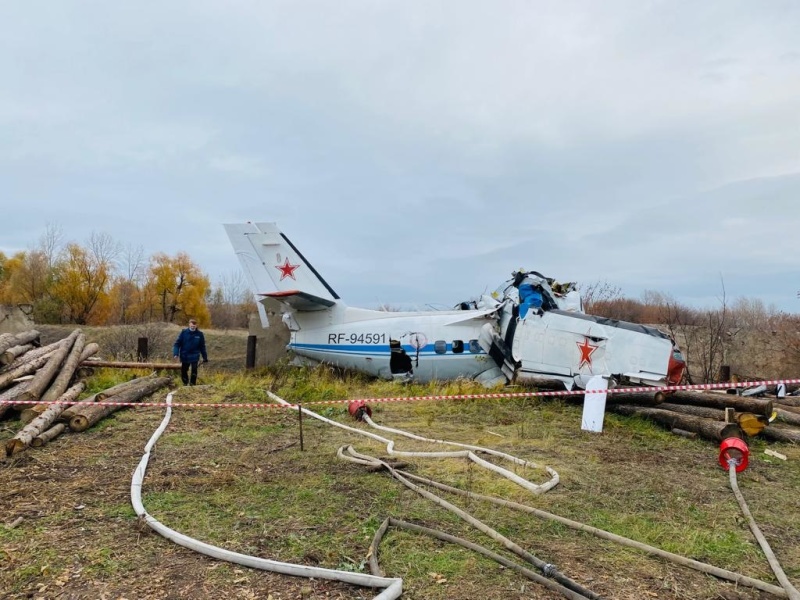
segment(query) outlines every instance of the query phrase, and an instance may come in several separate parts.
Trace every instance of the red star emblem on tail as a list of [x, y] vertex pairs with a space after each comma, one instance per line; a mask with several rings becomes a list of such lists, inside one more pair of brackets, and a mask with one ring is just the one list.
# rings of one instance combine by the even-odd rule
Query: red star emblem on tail
[[282, 265], [276, 265], [275, 268], [281, 271], [281, 275], [280, 279], [281, 281], [287, 277], [291, 277], [295, 281], [294, 271], [299, 268], [300, 265], [294, 265], [290, 263], [288, 257], [287, 257]]
[[598, 346], [594, 346], [589, 343], [588, 337], [585, 337], [584, 341], [581, 343], [576, 342], [581, 355], [579, 365], [579, 369], [586, 365], [588, 365], [591, 369], [592, 363], [591, 355], [596, 349], [597, 351]]

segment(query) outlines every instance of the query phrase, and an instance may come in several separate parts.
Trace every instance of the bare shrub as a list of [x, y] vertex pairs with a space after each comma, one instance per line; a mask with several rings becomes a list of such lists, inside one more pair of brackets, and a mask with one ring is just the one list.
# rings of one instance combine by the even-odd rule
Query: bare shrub
[[606, 281], [596, 281], [581, 287], [581, 296], [582, 302], [585, 312], [592, 314], [600, 314], [595, 311], [595, 305], [601, 303], [606, 303], [622, 298], [622, 290], [617, 286], [612, 285]]
[[208, 292], [206, 300], [212, 322], [215, 328], [225, 330], [233, 328], [248, 328], [249, 315], [253, 307], [253, 297], [246, 279], [241, 271], [237, 271], [222, 276], [214, 289]]
[[636, 323], [644, 323], [653, 322], [646, 320], [646, 313], [644, 304], [640, 301], [628, 298], [617, 298], [610, 300], [598, 300], [593, 302], [592, 314], [603, 316], [614, 319]]
[[166, 323], [145, 323], [143, 324], [116, 326], [108, 328], [104, 336], [102, 345], [104, 350], [113, 360], [128, 361], [137, 360], [138, 338], [148, 338], [148, 348], [149, 360], [158, 359], [168, 359], [171, 355], [172, 333]]

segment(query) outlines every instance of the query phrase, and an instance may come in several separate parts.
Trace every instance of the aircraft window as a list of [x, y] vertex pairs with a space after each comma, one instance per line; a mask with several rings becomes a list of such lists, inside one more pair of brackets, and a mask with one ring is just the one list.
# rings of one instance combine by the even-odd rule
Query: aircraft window
[[445, 354], [447, 349], [447, 345], [446, 341], [442, 340], [437, 340], [434, 344], [434, 349], [437, 354]]
[[481, 352], [481, 348], [479, 344], [477, 339], [472, 339], [470, 340], [469, 341], [469, 352], [472, 353], [479, 353]]
[[455, 353], [463, 353], [464, 351], [464, 342], [461, 340], [454, 340], [452, 343], [452, 352]]

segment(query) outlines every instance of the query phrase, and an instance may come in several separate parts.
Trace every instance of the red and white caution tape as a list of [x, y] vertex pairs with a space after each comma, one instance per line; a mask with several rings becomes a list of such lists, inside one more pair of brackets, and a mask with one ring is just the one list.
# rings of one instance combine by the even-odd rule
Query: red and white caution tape
[[[579, 390], [545, 391], [528, 391], [524, 392], [412, 396], [380, 398], [344, 399], [337, 400], [314, 401], [292, 404], [260, 403], [240, 403], [232, 402], [206, 403], [172, 402], [171, 407], [204, 408], [259, 408], [296, 409], [300, 406], [347, 404], [351, 402], [383, 403], [402, 402], [482, 399], [510, 399], [532, 397], [563, 397], [583, 395], [592, 391]], [[607, 390], [607, 394], [650, 393], [679, 391], [745, 388], [761, 385], [800, 384], [800, 379], [782, 379], [776, 380], [668, 386], [657, 387], [653, 386], [629, 387], [616, 388]], [[162, 407], [166, 406], [166, 402], [127, 402], [99, 401], [90, 404], [94, 406], [125, 406]], [[26, 405], [45, 404], [58, 404], [58, 400], [46, 402], [36, 401], [1, 400], [0, 404]]]

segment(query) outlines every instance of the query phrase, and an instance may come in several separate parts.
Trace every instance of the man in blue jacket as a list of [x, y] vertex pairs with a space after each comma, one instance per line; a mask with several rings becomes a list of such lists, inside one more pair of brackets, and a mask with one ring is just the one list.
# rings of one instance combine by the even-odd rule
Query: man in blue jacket
[[[175, 342], [173, 348], [173, 354], [175, 358], [179, 358], [181, 362], [181, 378], [184, 385], [196, 385], [198, 364], [201, 355], [204, 363], [208, 362], [206, 349], [204, 335], [197, 327], [197, 323], [195, 319], [190, 319], [188, 328], [182, 330]], [[188, 374], [191, 367], [191, 376]]]

